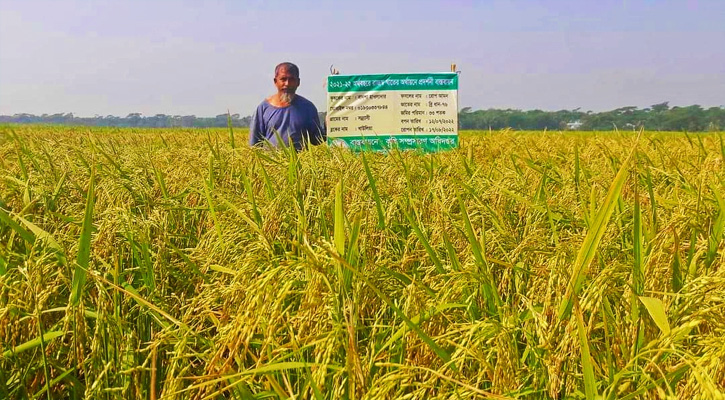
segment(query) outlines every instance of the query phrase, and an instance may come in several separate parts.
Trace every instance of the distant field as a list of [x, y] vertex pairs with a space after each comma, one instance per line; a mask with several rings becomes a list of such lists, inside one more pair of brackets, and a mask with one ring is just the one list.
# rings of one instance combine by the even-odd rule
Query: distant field
[[305, 152], [250, 150], [245, 130], [227, 130], [16, 127], [0, 131], [0, 398], [178, 399], [347, 398], [394, 399], [526, 398], [659, 399], [722, 398], [725, 387], [725, 269], [723, 259], [725, 220], [725, 144], [720, 134], [643, 133], [621, 132], [463, 132], [459, 150], [435, 154], [404, 152], [357, 154], [324, 145]]

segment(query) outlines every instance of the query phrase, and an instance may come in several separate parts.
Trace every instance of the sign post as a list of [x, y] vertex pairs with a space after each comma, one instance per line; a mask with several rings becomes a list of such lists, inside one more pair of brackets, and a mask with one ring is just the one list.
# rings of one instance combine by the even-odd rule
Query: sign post
[[356, 75], [337, 75], [327, 76], [327, 134], [329, 144], [345, 146], [355, 150], [383, 150], [396, 147], [402, 150], [409, 149], [419, 149], [429, 152], [450, 149], [458, 147], [458, 108], [457, 104], [458, 73], [420, 73], [398, 74]]

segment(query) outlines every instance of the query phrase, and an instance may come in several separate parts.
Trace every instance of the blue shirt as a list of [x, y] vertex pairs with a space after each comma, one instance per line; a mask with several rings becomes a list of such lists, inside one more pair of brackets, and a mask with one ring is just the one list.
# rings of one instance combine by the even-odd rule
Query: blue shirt
[[279, 146], [276, 130], [278, 135], [286, 145], [293, 144], [297, 150], [301, 150], [307, 142], [313, 145], [322, 144], [326, 139], [326, 132], [320, 124], [317, 110], [313, 103], [301, 96], [296, 95], [288, 107], [278, 107], [271, 105], [266, 99], [258, 106], [251, 122], [249, 143], [253, 146], [268, 141], [274, 146]]

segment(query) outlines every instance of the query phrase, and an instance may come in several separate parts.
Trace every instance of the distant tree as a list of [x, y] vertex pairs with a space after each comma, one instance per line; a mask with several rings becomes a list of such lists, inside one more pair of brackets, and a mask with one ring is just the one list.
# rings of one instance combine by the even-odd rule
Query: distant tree
[[651, 106], [651, 110], [654, 112], [667, 112], [665, 111], [669, 110], [669, 102], [665, 102], [661, 103], [655, 104]]
[[725, 109], [717, 107], [712, 107], [706, 110], [706, 116], [708, 124], [707, 130], [712, 131], [719, 131], [725, 128]]

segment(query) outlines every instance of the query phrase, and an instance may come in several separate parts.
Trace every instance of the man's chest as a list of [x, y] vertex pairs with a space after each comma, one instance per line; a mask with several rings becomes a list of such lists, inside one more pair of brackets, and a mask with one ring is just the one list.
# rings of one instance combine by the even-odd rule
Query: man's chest
[[269, 128], [274, 127], [275, 129], [284, 128], [289, 128], [294, 129], [307, 127], [309, 120], [309, 118], [305, 112], [301, 109], [292, 107], [281, 109], [268, 109], [264, 116]]

